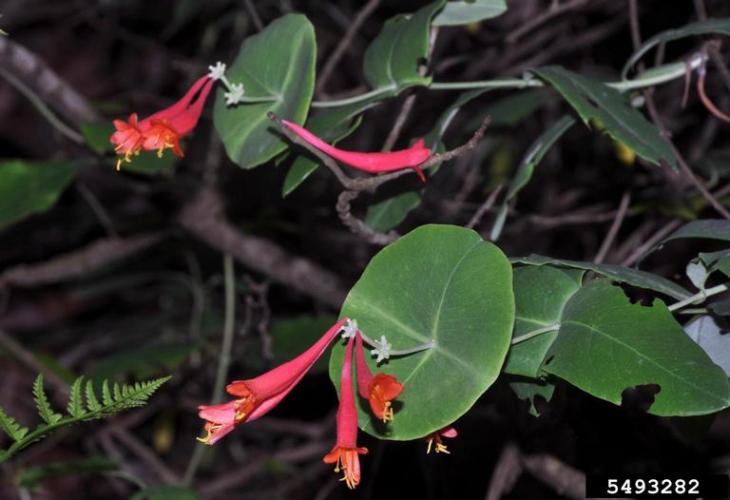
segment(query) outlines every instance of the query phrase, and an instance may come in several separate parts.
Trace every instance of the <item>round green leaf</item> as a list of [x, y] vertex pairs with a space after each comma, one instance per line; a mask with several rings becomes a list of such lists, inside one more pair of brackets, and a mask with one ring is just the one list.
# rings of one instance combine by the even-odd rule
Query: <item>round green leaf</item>
[[272, 128], [266, 113], [273, 112], [283, 118], [300, 124], [304, 122], [312, 98], [315, 73], [316, 47], [313, 27], [304, 15], [290, 14], [275, 20], [263, 31], [245, 40], [237, 57], [226, 73], [229, 80], [235, 83], [243, 83], [247, 97], [274, 97], [277, 101], [252, 104], [241, 104], [231, 107], [226, 106], [222, 88], [218, 90], [214, 110], [214, 124], [231, 160], [243, 168], [250, 169], [267, 162], [286, 148], [287, 144]]
[[687, 336], [661, 300], [656, 299], [652, 306], [631, 304], [621, 289], [604, 280], [597, 280], [577, 291], [565, 306], [558, 335], [549, 350], [543, 368], [547, 372], [562, 378], [581, 389], [595, 396], [617, 404], [621, 403], [623, 390], [641, 385], [656, 384], [660, 388], [648, 413], [664, 416], [690, 416], [715, 412], [730, 406], [730, 384], [724, 371], [712, 361], [704, 351]]
[[507, 10], [507, 6], [504, 0], [482, 0], [460, 1], [456, 0], [447, 2], [443, 9], [435, 18], [433, 22], [433, 26], [452, 26], [468, 24], [500, 16]]
[[[367, 336], [378, 339], [384, 334], [396, 351], [435, 341], [435, 347], [409, 356], [395, 357], [378, 367], [370, 359], [371, 369], [395, 375], [406, 387], [395, 403], [395, 420], [385, 427], [372, 419], [367, 402], [359, 401], [359, 423], [363, 430], [377, 437], [396, 440], [407, 440], [421, 437], [446, 426], [465, 413], [497, 378], [508, 350], [514, 318], [514, 303], [511, 268], [504, 254], [494, 245], [485, 241], [474, 231], [449, 225], [427, 225], [416, 229], [379, 252], [371, 261], [345, 301], [341, 314], [356, 320], [360, 328]], [[344, 348], [339, 342], [333, 349], [330, 365], [330, 376], [338, 388]]]

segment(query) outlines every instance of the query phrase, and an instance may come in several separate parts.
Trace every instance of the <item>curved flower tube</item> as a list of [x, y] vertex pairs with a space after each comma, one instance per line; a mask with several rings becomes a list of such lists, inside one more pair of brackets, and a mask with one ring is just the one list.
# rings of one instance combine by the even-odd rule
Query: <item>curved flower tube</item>
[[352, 354], [354, 337], [350, 337], [346, 348], [341, 375], [340, 396], [340, 401], [337, 414], [337, 438], [335, 446], [323, 459], [324, 463], [335, 464], [335, 472], [342, 471], [344, 475], [342, 479], [351, 490], [359, 484], [361, 476], [359, 455], [368, 453], [367, 448], [357, 446], [358, 419], [352, 384]]
[[205, 437], [197, 439], [206, 444], [213, 444], [243, 422], [257, 419], [269, 412], [290, 392], [322, 355], [332, 341], [340, 332], [348, 318], [343, 318], [334, 325], [312, 346], [296, 358], [284, 363], [261, 375], [252, 379], [232, 381], [226, 388], [227, 392], [237, 398], [224, 404], [199, 406], [199, 417], [207, 421], [203, 429], [208, 433]]
[[442, 438], [454, 438], [458, 436], [458, 432], [454, 427], [448, 426], [427, 436], [425, 439], [427, 440], [427, 449], [426, 453], [429, 454], [433, 448], [436, 453], [450, 454], [445, 444], [443, 444]]
[[132, 113], [127, 121], [119, 120], [113, 121], [116, 131], [110, 136], [110, 141], [115, 147], [115, 151], [118, 156], [116, 167], [119, 171], [122, 162], [130, 162], [132, 157], [142, 150], [156, 151], [160, 157], [166, 148], [170, 148], [176, 156], [182, 157], [183, 153], [180, 143], [180, 139], [191, 132], [197, 124], [207, 98], [216, 80], [206, 75], [197, 80], [180, 100], [171, 106], [157, 112], [142, 120], [138, 120], [137, 113]]
[[366, 362], [365, 357], [362, 338], [359, 330], [356, 336], [356, 359], [358, 388], [360, 396], [368, 400], [371, 410], [376, 417], [385, 423], [392, 421], [394, 416], [391, 402], [402, 393], [404, 386], [394, 376], [383, 373], [378, 373], [373, 376]]
[[408, 168], [413, 169], [422, 181], [426, 181], [425, 175], [419, 166], [427, 160], [432, 154], [431, 150], [425, 147], [424, 139], [419, 139], [409, 148], [402, 150], [390, 152], [358, 152], [339, 149], [332, 146], [301, 126], [287, 120], [281, 120], [282, 124], [295, 133], [305, 141], [338, 161], [357, 169], [370, 173], [380, 173], [396, 171]]

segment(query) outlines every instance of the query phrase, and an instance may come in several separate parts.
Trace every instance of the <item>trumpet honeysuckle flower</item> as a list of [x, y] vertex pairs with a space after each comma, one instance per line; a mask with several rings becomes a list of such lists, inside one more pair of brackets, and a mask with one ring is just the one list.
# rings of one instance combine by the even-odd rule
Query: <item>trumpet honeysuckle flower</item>
[[317, 342], [300, 355], [253, 379], [232, 381], [226, 388], [227, 392], [237, 399], [222, 404], [199, 406], [199, 417], [207, 421], [203, 429], [208, 433], [205, 437], [197, 439], [206, 444], [213, 444], [243, 422], [258, 419], [270, 411], [290, 392], [322, 355], [332, 341], [341, 331], [348, 319], [344, 318], [331, 327]]
[[342, 368], [340, 386], [340, 401], [337, 414], [337, 438], [335, 446], [323, 459], [324, 463], [335, 464], [335, 473], [342, 471], [344, 475], [342, 479], [351, 490], [359, 484], [361, 476], [359, 458], [359, 454], [367, 454], [367, 448], [357, 446], [358, 419], [352, 381], [352, 356], [354, 337], [350, 337], [346, 349]]
[[392, 401], [402, 393], [404, 386], [394, 376], [383, 373], [378, 373], [373, 376], [366, 362], [365, 357], [362, 338], [359, 332], [356, 336], [356, 361], [358, 388], [361, 397], [368, 400], [371, 410], [376, 417], [385, 423], [393, 420], [393, 416]]
[[425, 147], [424, 139], [419, 139], [409, 148], [402, 150], [390, 152], [359, 152], [343, 150], [332, 146], [301, 126], [287, 120], [281, 120], [281, 123], [309, 144], [344, 164], [369, 173], [378, 173], [391, 172], [409, 168], [413, 169], [418, 175], [422, 181], [426, 181], [425, 175], [420, 167], [432, 154], [431, 150]]
[[430, 453], [433, 448], [436, 453], [441, 453], [450, 454], [445, 444], [443, 444], [442, 438], [454, 438], [458, 436], [458, 433], [454, 427], [448, 426], [427, 436], [425, 439], [427, 440], [427, 454]]
[[166, 148], [170, 148], [176, 156], [183, 157], [183, 152], [180, 143], [180, 139], [191, 132], [197, 124], [208, 96], [216, 80], [209, 75], [205, 75], [197, 80], [180, 100], [168, 108], [159, 111], [139, 121], [136, 113], [132, 113], [127, 121], [119, 120], [114, 120], [115, 132], [110, 136], [110, 141], [115, 147], [118, 158], [116, 167], [118, 171], [122, 162], [128, 162], [142, 150], [156, 151], [160, 157]]

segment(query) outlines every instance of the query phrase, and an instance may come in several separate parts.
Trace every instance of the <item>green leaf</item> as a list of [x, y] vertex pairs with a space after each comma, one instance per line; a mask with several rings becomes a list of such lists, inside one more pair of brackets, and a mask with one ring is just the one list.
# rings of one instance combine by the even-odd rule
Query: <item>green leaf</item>
[[632, 305], [621, 289], [604, 280], [597, 280], [583, 287], [569, 300], [564, 310], [558, 335], [549, 350], [542, 368], [547, 372], [563, 379], [594, 396], [618, 404], [622, 402], [622, 393], [625, 389], [654, 383], [660, 388], [648, 413], [663, 416], [684, 416], [708, 414], [730, 406], [730, 384], [724, 371], [712, 362], [705, 352], [687, 336], [661, 300], [657, 299], [652, 306]]
[[298, 123], [303, 123], [312, 98], [315, 72], [316, 46], [313, 27], [304, 15], [289, 14], [274, 21], [263, 31], [245, 40], [236, 59], [227, 72], [230, 81], [243, 84], [248, 97], [276, 97], [278, 101], [252, 104], [242, 104], [232, 107], [226, 107], [222, 89], [218, 89], [214, 111], [214, 124], [231, 160], [244, 169], [251, 169], [268, 161], [287, 148], [288, 144], [272, 128], [266, 113], [273, 112], [282, 118]]
[[157, 485], [159, 486], [151, 486], [146, 488], [132, 496], [130, 500], [199, 500], [200, 498], [195, 491], [183, 486]]
[[536, 166], [540, 163], [548, 151], [565, 132], [572, 127], [575, 121], [571, 116], [565, 115], [544, 132], [532, 145], [523, 158], [509, 186], [508, 191], [499, 208], [495, 223], [491, 232], [490, 239], [495, 242], [500, 236], [506, 218], [510, 203], [524, 186], [527, 185], [533, 174]]
[[531, 265], [551, 265], [591, 271], [607, 277], [614, 281], [631, 285], [637, 287], [651, 290], [665, 294], [678, 300], [683, 300], [693, 295], [684, 288], [660, 276], [651, 273], [617, 265], [603, 264], [596, 264], [589, 262], [552, 258], [533, 254], [527, 257], [510, 259], [515, 263], [519, 263]]
[[458, 97], [440, 116], [436, 123], [429, 133], [424, 137], [425, 145], [430, 149], [435, 150], [454, 118], [464, 106], [474, 99], [493, 89], [476, 89], [460, 94]]
[[512, 93], [502, 98], [487, 106], [484, 115], [490, 116], [492, 126], [514, 127], [526, 118], [534, 113], [545, 104], [549, 95], [547, 89], [541, 88], [524, 90]]
[[67, 410], [70, 415], [77, 418], [82, 416], [85, 412], [83, 403], [82, 392], [83, 376], [76, 379], [71, 386], [69, 399], [67, 407]]
[[24, 436], [28, 433], [29, 429], [22, 426], [10, 416], [6, 414], [4, 410], [0, 406], [0, 429], [4, 432], [16, 442], [22, 440]]
[[700, 253], [699, 256], [700, 261], [703, 262], [709, 273], [716, 271], [719, 271], [723, 273], [728, 277], [730, 277], [730, 250], [721, 250], [721, 251], [705, 253]]
[[114, 471], [118, 469], [118, 465], [113, 461], [104, 457], [91, 457], [82, 459], [62, 462], [54, 462], [28, 468], [19, 473], [18, 483], [22, 486], [28, 488], [32, 488], [44, 480], [55, 477], [62, 477], [81, 474], [93, 474]]
[[412, 14], [402, 14], [388, 20], [380, 33], [371, 43], [366, 50], [364, 57], [364, 76], [372, 88], [390, 94], [396, 94], [406, 88], [417, 85], [425, 86], [430, 84], [432, 78], [419, 74], [419, 65], [428, 58], [429, 34], [432, 17], [445, 5], [445, 0], [439, 0], [429, 4]]
[[549, 382], [543, 381], [515, 381], [509, 383], [510, 387], [519, 399], [525, 400], [529, 402], [530, 406], [528, 412], [535, 417], [541, 416], [539, 410], [535, 404], [536, 397], [540, 397], [547, 402], [551, 401], [555, 389], [555, 385]]
[[146, 379], [160, 374], [163, 370], [167, 372], [173, 371], [190, 356], [192, 352], [199, 348], [199, 343], [188, 341], [187, 342], [167, 343], [155, 345], [142, 345], [134, 349], [124, 350], [119, 350], [110, 356], [102, 359], [95, 365], [90, 377], [98, 381], [113, 378], [119, 375], [131, 375], [136, 379]]
[[113, 390], [110, 391], [108, 382], [105, 379], [102, 384], [102, 397], [103, 405], [102, 412], [105, 414], [113, 414], [127, 409], [144, 406], [148, 400], [157, 389], [171, 378], [170, 376], [143, 382], [137, 382], [131, 385], [113, 383]]
[[730, 220], [720, 219], [704, 219], [690, 222], [682, 226], [662, 241], [660, 245], [672, 240], [688, 238], [698, 238], [711, 239], [723, 241], [730, 241]]
[[114, 147], [110, 141], [110, 136], [115, 132], [115, 127], [111, 121], [103, 121], [101, 122], [83, 122], [80, 127], [82, 134], [87, 146], [93, 151], [99, 154], [108, 153], [114, 151]]
[[86, 392], [86, 401], [89, 412], [96, 412], [101, 411], [102, 407], [97, 398], [94, 389], [94, 384], [93, 380], [88, 380], [86, 383], [85, 394]]
[[396, 227], [405, 220], [409, 212], [420, 205], [421, 198], [417, 192], [405, 192], [369, 206], [365, 218], [365, 223], [375, 231], [386, 232]]
[[104, 380], [102, 383], [102, 403], [104, 407], [108, 407], [114, 404], [114, 400], [110, 389], [108, 380]]
[[668, 144], [660, 134], [659, 130], [638, 111], [632, 107], [624, 96], [616, 90], [602, 83], [557, 66], [550, 66], [535, 70], [536, 74], [556, 89], [579, 114], [587, 125], [592, 120], [598, 122], [610, 136], [632, 149], [638, 156], [656, 165], [666, 164], [676, 170], [676, 161]]
[[678, 29], [674, 29], [661, 32], [651, 37], [638, 48], [631, 56], [625, 65], [622, 71], [622, 79], [626, 79], [630, 68], [647, 52], [655, 46], [671, 41], [686, 37], [707, 34], [719, 34], [730, 35], [730, 19], [709, 19], [697, 22], [690, 24]]
[[[307, 129], [327, 142], [335, 144], [355, 131], [361, 122], [360, 116], [367, 109], [377, 104], [377, 99], [370, 100], [330, 109], [320, 111], [309, 118], [306, 124]], [[284, 181], [282, 192], [283, 196], [287, 196], [303, 183], [320, 165], [319, 160], [307, 154], [303, 154], [297, 157], [290, 168]]]
[[54, 412], [45, 393], [43, 385], [43, 378], [42, 374], [39, 374], [36, 379], [33, 385], [33, 391], [35, 404], [41, 418], [48, 424], [54, 424], [62, 419], [62, 415]]
[[723, 369], [726, 375], [730, 377], [730, 334], [723, 332], [712, 317], [705, 315], [697, 318], [693, 320], [684, 327], [686, 334], [706, 352], [712, 361]]
[[54, 205], [60, 195], [68, 186], [74, 178], [77, 170], [76, 165], [70, 162], [56, 161], [36, 162], [19, 160], [0, 162], [0, 229], [31, 215], [44, 212]]
[[501, 15], [507, 10], [507, 6], [504, 0], [482, 0], [460, 1], [456, 0], [447, 2], [442, 11], [433, 19], [433, 26], [449, 26], [469, 24], [497, 17]]
[[[434, 340], [435, 347], [415, 354], [391, 359], [379, 368], [369, 359], [372, 369], [395, 375], [406, 387], [395, 403], [395, 420], [386, 429], [372, 421], [367, 403], [359, 408], [359, 424], [363, 430], [380, 438], [406, 440], [422, 437], [448, 425], [466, 412], [497, 378], [508, 350], [514, 317], [514, 301], [510, 266], [504, 254], [494, 245], [485, 241], [474, 231], [450, 225], [427, 225], [418, 228], [388, 246], [375, 255], [346, 299], [340, 315], [355, 319], [363, 332], [371, 338], [386, 337], [396, 350], [411, 348]], [[339, 343], [333, 349], [330, 365], [330, 377], [338, 387], [344, 347]]]
[[[561, 269], [549, 266], [529, 266], [514, 269], [513, 279], [516, 309], [515, 324], [513, 338], [517, 338], [530, 332], [560, 323], [562, 312], [568, 300], [579, 290], [584, 270]], [[540, 375], [540, 367], [547, 351], [557, 334], [557, 327], [554, 332], [544, 333], [511, 346], [504, 369], [506, 373], [536, 378]]]

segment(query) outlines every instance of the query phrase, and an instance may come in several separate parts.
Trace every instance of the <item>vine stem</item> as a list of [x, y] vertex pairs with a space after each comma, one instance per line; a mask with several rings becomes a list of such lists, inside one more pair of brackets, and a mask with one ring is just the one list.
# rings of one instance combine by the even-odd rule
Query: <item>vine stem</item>
[[[701, 66], [702, 58], [700, 54], [696, 54], [686, 62], [678, 62], [666, 64], [650, 69], [637, 78], [630, 80], [625, 80], [614, 82], [606, 82], [607, 85], [621, 92], [645, 88], [671, 81], [685, 76], [688, 70], [694, 70]], [[500, 89], [504, 88], [519, 89], [546, 86], [541, 80], [533, 78], [502, 78], [500, 79], [460, 82], [435, 82], [425, 86], [431, 90], [461, 90], [484, 89]], [[336, 107], [359, 103], [397, 91], [395, 84], [370, 91], [366, 93], [339, 100], [321, 101], [315, 101], [310, 105], [315, 108], [321, 108]]]
[[717, 294], [721, 293], [730, 289], [730, 284], [723, 284], [704, 290], [702, 290], [696, 294], [681, 301], [675, 303], [668, 306], [668, 310], [671, 312], [675, 311], [689, 305], [704, 301], [705, 299]]
[[556, 323], [545, 327], [534, 330], [512, 339], [511, 345], [515, 345], [532, 338], [549, 332], [554, 331], [560, 328], [560, 324]]
[[[224, 254], [223, 262], [225, 306], [223, 332], [221, 347], [211, 403], [213, 405], [219, 403], [222, 399], [231, 358], [235, 329], [235, 272], [233, 260], [231, 254]], [[183, 478], [183, 485], [190, 486], [208, 445], [197, 443]]]

